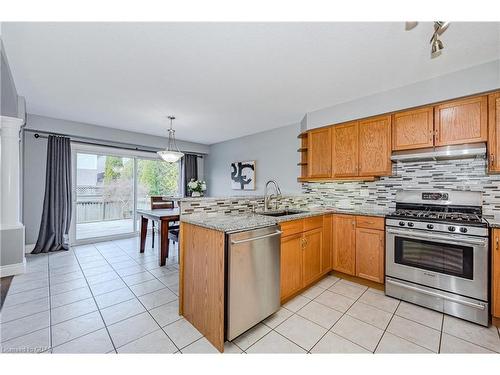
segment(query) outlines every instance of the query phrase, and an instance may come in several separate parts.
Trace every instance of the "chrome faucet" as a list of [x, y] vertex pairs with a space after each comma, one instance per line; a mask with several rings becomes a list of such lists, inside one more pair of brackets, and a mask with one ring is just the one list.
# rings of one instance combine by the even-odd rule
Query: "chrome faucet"
[[[266, 183], [265, 187], [264, 200], [264, 211], [268, 211], [269, 209], [269, 205], [271, 197], [274, 195], [278, 198], [281, 197], [281, 191], [276, 181], [274, 180], [270, 180]], [[268, 185], [273, 184], [275, 188], [275, 194], [268, 195]], [[276, 203], [276, 210], [277, 208], [277, 201]]]

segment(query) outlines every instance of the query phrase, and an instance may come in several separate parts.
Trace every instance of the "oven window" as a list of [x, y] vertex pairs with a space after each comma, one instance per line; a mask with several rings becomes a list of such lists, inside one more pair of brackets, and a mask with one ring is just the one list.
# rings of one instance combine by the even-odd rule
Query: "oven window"
[[473, 248], [468, 246], [463, 246], [405, 238], [403, 237], [395, 237], [395, 261], [396, 263], [451, 275], [473, 280]]

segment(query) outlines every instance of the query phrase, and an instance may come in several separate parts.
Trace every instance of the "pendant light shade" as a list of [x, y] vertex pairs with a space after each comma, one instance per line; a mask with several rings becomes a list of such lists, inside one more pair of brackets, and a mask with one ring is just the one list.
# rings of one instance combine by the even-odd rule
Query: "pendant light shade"
[[170, 121], [170, 126], [168, 130], [168, 145], [166, 150], [158, 151], [157, 153], [163, 160], [167, 162], [172, 163], [176, 162], [184, 156], [184, 155], [179, 149], [176, 144], [175, 135], [175, 131], [173, 128], [172, 124], [175, 117], [173, 116], [167, 116]]

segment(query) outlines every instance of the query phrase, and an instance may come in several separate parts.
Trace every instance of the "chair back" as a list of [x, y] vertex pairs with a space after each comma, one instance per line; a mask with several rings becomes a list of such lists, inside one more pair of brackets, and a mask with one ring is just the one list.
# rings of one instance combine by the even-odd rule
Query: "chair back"
[[169, 209], [174, 208], [174, 202], [171, 198], [167, 197], [159, 196], [151, 196], [151, 210], [160, 209]]

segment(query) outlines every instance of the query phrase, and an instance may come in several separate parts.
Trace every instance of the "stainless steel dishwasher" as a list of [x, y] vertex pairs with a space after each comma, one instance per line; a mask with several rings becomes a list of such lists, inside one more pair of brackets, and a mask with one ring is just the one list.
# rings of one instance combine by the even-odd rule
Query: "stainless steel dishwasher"
[[277, 224], [268, 227], [236, 233], [228, 234], [227, 249], [227, 303], [226, 336], [228, 340], [232, 340], [278, 310], [280, 306], [280, 242], [281, 232]]

